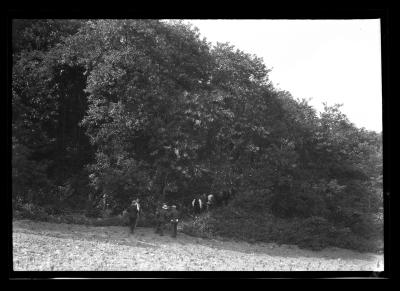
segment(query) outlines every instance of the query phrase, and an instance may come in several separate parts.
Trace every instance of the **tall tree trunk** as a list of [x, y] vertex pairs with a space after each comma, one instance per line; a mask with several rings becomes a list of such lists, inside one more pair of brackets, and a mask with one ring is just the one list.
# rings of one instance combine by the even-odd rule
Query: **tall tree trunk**
[[169, 173], [167, 172], [166, 171], [162, 184], [161, 192], [160, 196], [160, 200], [161, 202], [165, 202], [166, 191], [166, 187], [168, 182], [168, 177]]

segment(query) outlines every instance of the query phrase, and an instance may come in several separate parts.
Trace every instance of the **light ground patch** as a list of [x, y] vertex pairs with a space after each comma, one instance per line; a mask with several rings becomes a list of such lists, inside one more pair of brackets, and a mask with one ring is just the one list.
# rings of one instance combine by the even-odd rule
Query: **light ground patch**
[[335, 248], [327, 249], [318, 252], [300, 249], [295, 246], [270, 244], [251, 244], [244, 242], [211, 240], [192, 237], [181, 233], [174, 239], [167, 235], [160, 237], [150, 228], [138, 228], [134, 236], [128, 234], [128, 227], [99, 227], [65, 224], [59, 224], [22, 220], [13, 222], [13, 267], [15, 271], [50, 271], [54, 270], [71, 271], [90, 271], [94, 270], [111, 271], [164, 271], [168, 270], [179, 271], [353, 271], [383, 271], [383, 255], [368, 253], [360, 253], [353, 251]]

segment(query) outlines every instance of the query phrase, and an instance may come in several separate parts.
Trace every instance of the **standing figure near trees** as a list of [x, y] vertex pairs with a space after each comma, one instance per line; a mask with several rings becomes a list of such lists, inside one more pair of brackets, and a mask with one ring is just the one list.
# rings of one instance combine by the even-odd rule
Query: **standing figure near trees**
[[207, 210], [212, 209], [217, 207], [226, 206], [233, 197], [235, 193], [235, 189], [227, 189], [229, 190], [224, 190], [217, 192], [214, 194], [209, 194], [207, 197]]
[[172, 226], [172, 237], [175, 238], [176, 238], [177, 234], [177, 227], [179, 219], [179, 213], [176, 208], [176, 205], [172, 205], [169, 212], [169, 219]]
[[161, 208], [162, 209], [157, 210], [156, 213], [156, 233], [157, 233], [161, 236], [163, 236], [163, 232], [166, 224], [168, 220], [168, 207], [166, 203], [165, 202]]
[[202, 198], [196, 198], [192, 200], [192, 209], [195, 215], [197, 215], [201, 213], [204, 209], [205, 206], [203, 202]]
[[226, 206], [229, 202], [229, 200], [233, 197], [234, 191], [233, 193], [233, 189], [227, 189], [220, 192], [218, 197], [219, 199], [219, 204], [222, 206]]
[[208, 212], [210, 210], [213, 209], [215, 201], [214, 195], [213, 194], [210, 194], [208, 195], [207, 196], [206, 208]]
[[128, 208], [127, 211], [129, 219], [129, 225], [131, 234], [133, 234], [137, 224], [139, 217], [140, 212], [140, 208], [139, 199], [134, 199], [131, 204]]

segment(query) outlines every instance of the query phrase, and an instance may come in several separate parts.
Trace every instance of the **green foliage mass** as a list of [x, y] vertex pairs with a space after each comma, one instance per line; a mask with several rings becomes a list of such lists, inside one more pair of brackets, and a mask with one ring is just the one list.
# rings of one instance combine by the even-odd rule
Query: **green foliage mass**
[[[380, 134], [355, 127], [340, 110], [340, 105], [326, 106], [320, 115], [304, 100], [295, 100], [289, 92], [277, 90], [268, 79], [269, 70], [261, 59], [222, 43], [212, 46], [199, 36], [198, 30], [178, 21], [136, 20], [17, 20], [13, 27], [13, 63], [12, 94], [13, 116], [13, 196], [15, 200], [40, 204], [55, 204], [84, 209], [91, 213], [97, 208], [110, 209], [116, 214], [121, 213], [133, 197], [140, 197], [144, 209], [151, 213], [158, 202], [167, 201], [177, 203], [183, 211], [196, 195], [234, 189], [236, 194], [226, 209], [216, 210], [203, 219], [202, 228], [226, 235], [247, 229], [265, 240], [266, 234], [278, 241], [284, 237], [296, 243], [307, 245], [307, 239], [316, 244], [317, 238], [336, 246], [345, 232], [365, 240], [378, 233], [374, 217], [382, 212], [382, 138]], [[271, 223], [277, 219], [297, 222], [287, 227], [284, 235]], [[245, 238], [252, 236], [247, 232], [232, 236]], [[232, 213], [240, 213], [241, 220], [231, 218]], [[303, 233], [287, 232], [296, 228]]]

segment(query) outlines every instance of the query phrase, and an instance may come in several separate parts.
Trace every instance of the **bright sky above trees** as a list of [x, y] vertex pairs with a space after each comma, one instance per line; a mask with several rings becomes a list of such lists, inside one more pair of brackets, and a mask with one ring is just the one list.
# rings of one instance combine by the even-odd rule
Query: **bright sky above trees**
[[251, 53], [263, 58], [267, 67], [271, 68], [270, 78], [275, 86], [283, 90], [290, 91], [295, 98], [311, 98], [310, 103], [318, 110], [323, 110], [322, 102], [327, 102], [329, 106], [338, 103], [343, 103], [342, 110], [356, 126], [379, 132], [382, 130], [381, 59], [380, 36], [380, 19], [370, 20], [187, 20], [199, 28], [202, 37], [206, 37], [209, 42], [229, 42], [245, 52]]

